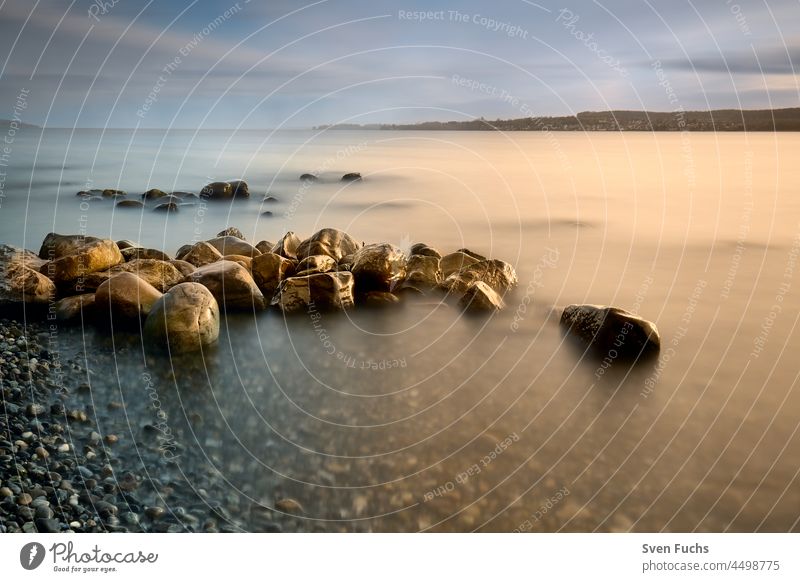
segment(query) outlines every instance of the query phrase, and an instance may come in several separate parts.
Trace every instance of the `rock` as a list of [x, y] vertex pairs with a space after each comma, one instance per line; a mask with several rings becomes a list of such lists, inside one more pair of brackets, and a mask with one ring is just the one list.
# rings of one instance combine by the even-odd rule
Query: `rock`
[[429, 289], [437, 286], [443, 282], [443, 275], [440, 266], [440, 259], [432, 255], [413, 254], [408, 260], [406, 266], [406, 275], [402, 285], [410, 285], [422, 289]]
[[441, 254], [435, 249], [423, 243], [417, 243], [411, 246], [410, 251], [411, 256], [415, 255], [430, 256], [438, 258], [442, 258]]
[[120, 200], [114, 205], [118, 208], [138, 208], [140, 209], [144, 207], [144, 203], [138, 200]]
[[233, 227], [229, 227], [216, 234], [217, 237], [233, 236], [245, 242], [246, 238], [242, 232], [242, 231], [237, 228]]
[[496, 311], [502, 309], [505, 305], [500, 295], [487, 284], [482, 281], [476, 281], [471, 283], [464, 294], [459, 301], [459, 305], [465, 309], [472, 311]]
[[159, 189], [154, 188], [146, 191], [142, 194], [142, 198], [147, 200], [163, 198], [163, 197], [167, 196], [167, 193]]
[[178, 205], [173, 202], [169, 202], [160, 204], [154, 207], [154, 211], [163, 212], [178, 212]]
[[356, 286], [360, 292], [372, 290], [390, 290], [396, 284], [404, 279], [406, 275], [406, 256], [400, 249], [388, 243], [378, 243], [364, 246], [354, 253], [352, 265], [350, 269], [356, 280]]
[[48, 276], [57, 284], [71, 283], [91, 273], [107, 270], [111, 267], [123, 262], [123, 257], [115, 242], [106, 239], [88, 243], [76, 249], [70, 254], [66, 255], [42, 265], [40, 272]]
[[263, 254], [266, 253], [272, 253], [272, 248], [276, 245], [273, 243], [265, 240], [260, 242], [255, 245], [256, 249]]
[[220, 305], [229, 309], [249, 309], [262, 310], [267, 307], [267, 302], [247, 269], [232, 261], [221, 260], [197, 269], [187, 277], [186, 281], [199, 283], [207, 287]]
[[660, 348], [660, 337], [655, 324], [625, 310], [613, 307], [592, 305], [570, 305], [564, 309], [559, 322], [571, 333], [605, 354], [613, 350], [621, 357], [637, 357], [648, 353], [657, 352]]
[[219, 251], [223, 255], [229, 254], [232, 255], [240, 255], [250, 257], [256, 256], [261, 253], [251, 244], [235, 236], [221, 236], [205, 241], [210, 245]]
[[315, 310], [327, 310], [346, 309], [353, 306], [353, 295], [354, 279], [352, 274], [348, 272], [330, 272], [302, 277], [291, 277], [281, 281], [272, 299], [272, 305], [276, 305], [285, 313], [307, 310], [312, 302]]
[[190, 250], [184, 254], [177, 254], [181, 260], [191, 263], [197, 267], [201, 267], [220, 260], [223, 256], [221, 252], [207, 242], [201, 241], [192, 246]]
[[45, 263], [32, 252], [7, 245], [0, 245], [0, 307], [16, 307], [24, 305], [45, 305], [56, 295], [56, 286], [47, 276], [38, 271]]
[[347, 173], [343, 175], [340, 181], [345, 182], [350, 182], [363, 180], [361, 174], [356, 172], [351, 172], [353, 173]]
[[147, 517], [152, 520], [157, 520], [161, 518], [166, 514], [166, 510], [164, 508], [156, 506], [146, 507], [144, 512]]
[[253, 259], [250, 257], [239, 255], [229, 254], [231, 255], [224, 255], [222, 260], [226, 260], [235, 262], [239, 264], [245, 268], [250, 272], [252, 268], [252, 263]]
[[95, 293], [87, 293], [60, 299], [55, 305], [55, 312], [56, 320], [63, 323], [78, 323], [91, 321], [94, 316], [94, 311]]
[[457, 251], [441, 258], [440, 265], [444, 279], [448, 277], [452, 274], [459, 271], [463, 268], [472, 264], [480, 261], [480, 259], [461, 251]]
[[247, 198], [250, 196], [248, 184], [243, 180], [234, 180], [229, 182], [232, 189], [233, 197], [236, 198]]
[[127, 192], [117, 189], [104, 189], [101, 194], [103, 198], [115, 198], [127, 196]]
[[261, 201], [264, 203], [274, 203], [278, 202], [278, 199], [274, 196], [268, 195]]
[[300, 239], [296, 236], [294, 232], [289, 231], [277, 242], [271, 250], [272, 253], [282, 256], [288, 259], [297, 259], [297, 250], [301, 243]]
[[164, 261], [170, 261], [171, 257], [162, 251], [154, 249], [149, 249], [137, 247], [131, 247], [120, 250], [125, 261], [131, 261], [137, 259], [154, 259]]
[[394, 293], [383, 291], [369, 291], [364, 295], [363, 300], [364, 305], [371, 307], [385, 307], [399, 303], [400, 299]]
[[337, 263], [333, 258], [325, 255], [312, 255], [300, 261], [296, 268], [296, 272], [295, 276], [300, 277], [318, 273], [328, 272], [336, 269]]
[[261, 212], [261, 216], [264, 216], [269, 217], [274, 215], [273, 212], [268, 210], [269, 211], [265, 211]]
[[37, 531], [40, 533], [58, 533], [60, 530], [60, 525], [58, 520], [45, 518], [37, 518], [35, 521]]
[[136, 275], [126, 272], [122, 272], [113, 276], [98, 287], [95, 297], [95, 312], [104, 317], [108, 315], [114, 324], [124, 324], [137, 323], [145, 319], [153, 306], [162, 294], [154, 287]]
[[474, 281], [482, 281], [487, 284], [498, 293], [504, 293], [513, 288], [518, 284], [516, 272], [510, 264], [496, 259], [488, 259], [472, 263], [447, 277], [442, 284], [442, 288], [450, 292], [464, 293]]
[[313, 255], [325, 255], [329, 256], [338, 262], [342, 257], [354, 253], [364, 245], [359, 243], [348, 234], [333, 228], [326, 228], [317, 232], [313, 235], [299, 244], [296, 250], [296, 258], [300, 260]]
[[229, 200], [235, 198], [245, 198], [249, 197], [249, 189], [247, 183], [242, 180], [235, 180], [227, 182], [215, 182], [207, 185], [200, 191], [200, 197], [215, 200]]
[[140, 246], [136, 243], [127, 239], [123, 239], [116, 242], [117, 245], [120, 250], [121, 251], [125, 249], [132, 248], [136, 248]]
[[62, 235], [55, 233], [49, 233], [45, 238], [39, 252], [39, 258], [46, 260], [54, 260], [73, 253], [81, 247], [89, 243], [100, 241], [102, 239], [80, 235]]
[[299, 180], [306, 182], [314, 182], [318, 181], [318, 177], [316, 175], [308, 173], [305, 173], [300, 176]]
[[295, 263], [292, 261], [274, 253], [269, 252], [253, 258], [251, 268], [254, 280], [261, 291], [266, 298], [272, 298], [280, 282], [288, 277], [293, 275], [295, 270]]
[[27, 506], [33, 501], [32, 496], [28, 493], [22, 493], [16, 497], [16, 501], [18, 505]]
[[106, 271], [89, 274], [82, 280], [81, 287], [85, 290], [95, 290], [103, 283], [118, 273], [124, 272], [133, 273], [157, 289], [162, 292], [182, 281], [186, 277], [178, 268], [169, 261], [164, 261], [156, 259], [135, 259], [117, 265]]
[[175, 257], [177, 259], [182, 259], [184, 255], [190, 251], [194, 245], [190, 244], [185, 244], [178, 248], [176, 252]]
[[195, 266], [188, 262], [183, 260], [176, 260], [178, 259], [169, 261], [184, 277], [188, 275], [195, 270]]
[[281, 512], [290, 513], [302, 513], [303, 509], [300, 503], [293, 499], [288, 498], [278, 500], [275, 504], [275, 508]]
[[198, 283], [187, 282], [179, 284], [169, 290], [154, 304], [145, 323], [144, 330], [146, 337], [163, 346], [169, 346], [171, 353], [179, 353], [196, 351], [215, 342], [219, 334], [219, 309], [217, 301], [206, 287]]

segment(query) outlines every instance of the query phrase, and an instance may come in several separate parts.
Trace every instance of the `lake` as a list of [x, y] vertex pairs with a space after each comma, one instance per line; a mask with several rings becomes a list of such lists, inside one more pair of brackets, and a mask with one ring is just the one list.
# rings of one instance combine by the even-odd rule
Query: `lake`
[[[470, 317], [434, 299], [408, 302], [396, 309], [323, 314], [316, 327], [308, 316], [286, 317], [275, 311], [226, 318], [216, 348], [176, 362], [146, 356], [138, 337], [109, 337], [91, 328], [60, 328], [59, 349], [68, 357], [84, 354], [96, 410], [122, 401], [122, 411], [101, 414], [103, 428], [125, 435], [119, 453], [149, 478], [197, 485], [198, 500], [224, 508], [238, 528], [259, 530], [259, 513], [286, 496], [299, 502], [303, 510], [270, 516], [290, 531], [799, 531], [800, 512], [797, 362], [800, 273], [800, 135], [793, 133], [526, 133], [389, 131], [235, 131], [25, 130], [11, 144], [1, 209], [2, 242], [37, 250], [49, 231], [131, 240], [174, 254], [179, 245], [212, 237], [226, 226], [238, 226], [250, 241], [276, 240], [290, 229], [302, 238], [323, 227], [337, 227], [366, 242], [389, 242], [404, 248], [422, 241], [446, 253], [463, 247], [514, 264], [520, 281], [503, 311], [489, 318]], [[572, 303], [606, 304], [628, 309], [657, 324], [663, 345], [658, 359], [629, 366], [614, 362], [610, 367], [562, 335], [557, 309]], [[122, 188], [131, 196], [152, 188], [198, 192], [206, 182], [243, 177], [250, 184], [250, 200], [181, 206], [176, 214], [117, 208], [109, 200], [81, 201], [75, 192], [91, 188]], [[165, 461], [141, 432], [161, 418], [168, 427], [179, 455]], [[297, 179], [305, 171], [319, 174], [321, 181], [308, 186]], [[342, 184], [340, 175], [360, 171], [364, 181]]]

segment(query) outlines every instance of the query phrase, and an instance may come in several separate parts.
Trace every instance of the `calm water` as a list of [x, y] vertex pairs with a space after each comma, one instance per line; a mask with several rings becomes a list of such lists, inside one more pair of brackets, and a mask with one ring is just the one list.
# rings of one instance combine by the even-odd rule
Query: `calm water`
[[[103, 337], [92, 330], [62, 329], [58, 341], [67, 355], [87, 351], [95, 404], [123, 400], [126, 414], [110, 415], [107, 428], [130, 436], [119, 451], [149, 470], [139, 444], [141, 426], [155, 418], [148, 395], [155, 389], [182, 456], [157, 470], [217, 482], [231, 493], [222, 503], [250, 530], [252, 510], [290, 496], [303, 505], [302, 515], [276, 517], [288, 530], [418, 531], [799, 530], [800, 510], [797, 366], [800, 251], [800, 136], [796, 134], [529, 134], [393, 132], [212, 132], [49, 131], [19, 135], [13, 145], [0, 215], [1, 241], [37, 249], [48, 231], [131, 239], [172, 253], [186, 241], [207, 239], [229, 224], [240, 228], [252, 242], [277, 239], [288, 229], [304, 236], [323, 226], [339, 227], [366, 241], [387, 241], [404, 247], [420, 240], [447, 252], [464, 247], [514, 263], [522, 285], [507, 298], [508, 309], [489, 319], [470, 318], [432, 299], [380, 314], [360, 311], [321, 317], [327, 339], [321, 339], [308, 316], [286, 319], [273, 312], [230, 318], [223, 323], [219, 345], [201, 358], [174, 363], [144, 358], [137, 340]], [[662, 335], [662, 359], [630, 368], [599, 369], [600, 363], [561, 336], [554, 307], [581, 302], [617, 305], [656, 322]], [[209, 180], [241, 177], [251, 183], [252, 199], [232, 205], [185, 206], [175, 215], [117, 209], [105, 200], [81, 207], [76, 190], [115, 187], [137, 194], [149, 188], [198, 191]], [[304, 190], [296, 177], [313, 170], [329, 180]], [[365, 182], [343, 185], [336, 179], [347, 171], [361, 171]], [[267, 191], [280, 201], [261, 205]]]

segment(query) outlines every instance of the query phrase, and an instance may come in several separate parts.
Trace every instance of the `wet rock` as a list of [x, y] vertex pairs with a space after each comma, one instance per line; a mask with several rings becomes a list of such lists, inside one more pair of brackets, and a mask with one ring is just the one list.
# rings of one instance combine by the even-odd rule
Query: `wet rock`
[[299, 179], [304, 182], [314, 182], [318, 181], [318, 177], [316, 175], [308, 173], [305, 173], [301, 175]]
[[99, 241], [99, 238], [81, 235], [63, 235], [55, 233], [49, 233], [44, 239], [39, 252], [39, 258], [46, 260], [54, 260], [73, 253], [86, 244]]
[[272, 305], [276, 305], [285, 313], [307, 310], [312, 302], [315, 310], [329, 310], [346, 309], [353, 306], [353, 295], [354, 279], [352, 274], [348, 272], [331, 272], [301, 277], [291, 277], [284, 280], [280, 283], [272, 300]]
[[165, 203], [161, 203], [154, 207], [154, 211], [159, 212], [178, 212], [178, 204], [171, 202], [167, 202]]
[[473, 282], [481, 281], [487, 284], [498, 293], [504, 293], [513, 288], [518, 284], [516, 272], [510, 264], [496, 259], [486, 260], [472, 263], [447, 277], [442, 284], [442, 288], [449, 292], [464, 293]]
[[169, 261], [184, 277], [188, 275], [195, 270], [196, 267], [187, 261], [174, 259], [174, 260]]
[[219, 261], [223, 256], [221, 252], [207, 242], [200, 241], [193, 246], [187, 253], [177, 255], [180, 259], [198, 267], [201, 267]]
[[336, 269], [337, 264], [335, 260], [328, 256], [324, 255], [312, 255], [300, 261], [296, 268], [296, 276], [301, 277], [313, 274], [328, 272]]
[[104, 189], [101, 194], [103, 198], [117, 198], [126, 196], [127, 194], [125, 191], [117, 189], [112, 189]]
[[143, 201], [135, 200], [120, 200], [114, 205], [118, 208], [136, 208], [140, 209], [144, 207]]
[[429, 256], [441, 259], [442, 257], [440, 253], [435, 249], [423, 243], [415, 243], [410, 249], [409, 253], [411, 256], [416, 255]]
[[228, 227], [216, 234], [217, 237], [233, 236], [243, 241], [247, 240], [242, 231], [237, 228], [233, 227]]
[[272, 248], [276, 245], [269, 241], [263, 240], [258, 242], [255, 246], [256, 249], [263, 254], [266, 253], [272, 253]]
[[297, 250], [301, 243], [300, 239], [296, 236], [294, 232], [289, 231], [277, 242], [271, 250], [271, 252], [289, 259], [297, 259]]
[[193, 246], [192, 244], [186, 244], [179, 247], [175, 254], [175, 258], [178, 259], [183, 259], [183, 256], [191, 250]]
[[142, 194], [142, 198], [146, 200], [159, 199], [167, 196], [167, 193], [159, 189], [154, 188], [149, 190], [148, 190]]
[[243, 180], [234, 180], [229, 182], [232, 190], [233, 198], [247, 198], [250, 196], [249, 187], [247, 183]]
[[207, 198], [213, 200], [230, 200], [236, 198], [246, 198], [250, 196], [248, 184], [242, 180], [235, 180], [226, 182], [214, 182], [207, 185], [200, 191], [200, 198]]
[[261, 211], [261, 216], [270, 217], [274, 215], [272, 211], [263, 211], [262, 213]]
[[217, 301], [206, 287], [198, 283], [179, 283], [162, 296], [153, 306], [145, 323], [144, 332], [147, 337], [162, 346], [168, 346], [172, 353], [192, 352], [213, 344], [219, 337], [219, 309]]
[[207, 287], [220, 305], [228, 309], [262, 310], [267, 307], [267, 302], [249, 272], [239, 264], [231, 261], [222, 260], [199, 268], [189, 275], [185, 281], [190, 282], [197, 282]]
[[422, 289], [429, 289], [438, 286], [443, 280], [443, 275], [440, 266], [440, 260], [437, 256], [429, 255], [414, 254], [407, 260], [406, 271], [406, 275], [402, 285], [410, 285]]
[[293, 499], [289, 498], [285, 498], [277, 501], [275, 504], [276, 509], [283, 512], [288, 513], [302, 513], [303, 511], [302, 505], [297, 501]]
[[360, 173], [356, 172], [351, 172], [353, 173], [347, 173], [343, 175], [340, 181], [345, 182], [349, 182], [358, 181], [362, 180], [362, 177]]
[[570, 305], [564, 309], [559, 321], [570, 333], [604, 353], [614, 350], [621, 357], [633, 357], [658, 351], [660, 347], [660, 337], [655, 324], [625, 310], [613, 307], [593, 305]]
[[235, 255], [231, 254], [229, 255], [224, 255], [222, 260], [232, 261], [238, 263], [249, 271], [251, 271], [253, 258], [241, 255]]
[[294, 274], [295, 266], [294, 262], [274, 253], [268, 252], [253, 258], [251, 269], [254, 280], [261, 291], [266, 298], [272, 298], [280, 282], [286, 278]]
[[278, 199], [274, 196], [268, 195], [261, 201], [264, 203], [274, 203], [278, 202]]
[[152, 307], [162, 295], [157, 289], [139, 277], [131, 273], [122, 272], [113, 276], [98, 287], [95, 297], [95, 311], [104, 316], [109, 315], [114, 324], [124, 324], [137, 323], [145, 319]]
[[299, 244], [296, 250], [296, 257], [300, 260], [313, 255], [326, 255], [338, 262], [343, 257], [354, 253], [364, 245], [358, 242], [349, 235], [339, 230], [331, 228], [324, 228]]
[[157, 289], [162, 292], [182, 281], [185, 277], [179, 269], [169, 261], [164, 261], [156, 259], [134, 259], [115, 266], [108, 270], [88, 275], [81, 281], [81, 290], [96, 290], [101, 284], [117, 274], [122, 272], [133, 273]]
[[400, 249], [388, 243], [381, 243], [367, 245], [359, 249], [354, 253], [352, 265], [350, 269], [356, 280], [356, 285], [360, 293], [370, 290], [390, 290], [396, 284], [404, 279], [406, 275], [406, 256]]
[[141, 246], [136, 243], [127, 239], [116, 241], [116, 243], [120, 251], [130, 248], [135, 248]]
[[223, 255], [240, 255], [250, 257], [257, 256], [260, 252], [251, 244], [235, 236], [221, 236], [205, 241], [210, 245], [219, 251]]
[[40, 272], [48, 276], [57, 284], [70, 283], [91, 273], [107, 270], [111, 267], [123, 262], [123, 257], [115, 242], [106, 239], [88, 243], [76, 249], [70, 254], [66, 255], [42, 265]]
[[138, 247], [131, 247], [120, 250], [126, 262], [127, 261], [131, 261], [137, 259], [154, 259], [164, 261], [170, 261], [171, 257], [162, 251], [155, 249], [149, 249]]
[[461, 251], [457, 251], [441, 257], [440, 266], [444, 278], [448, 277], [454, 273], [459, 271], [464, 268], [481, 260], [473, 255]]
[[499, 294], [487, 284], [482, 281], [476, 281], [471, 283], [459, 301], [460, 306], [465, 309], [471, 311], [496, 311], [502, 309], [505, 305]]
[[95, 297], [94, 293], [88, 293], [64, 298], [55, 303], [55, 313], [57, 321], [64, 323], [73, 323], [90, 322], [94, 316], [94, 307]]
[[32, 252], [7, 245], [0, 245], [0, 307], [6, 307], [26, 305], [46, 305], [55, 295], [57, 286], [44, 274], [37, 271], [45, 263]]

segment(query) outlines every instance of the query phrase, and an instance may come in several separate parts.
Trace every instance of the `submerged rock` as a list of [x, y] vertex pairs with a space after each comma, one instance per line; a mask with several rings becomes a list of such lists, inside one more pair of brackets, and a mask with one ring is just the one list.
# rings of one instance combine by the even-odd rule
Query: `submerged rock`
[[308, 173], [305, 173], [300, 176], [299, 180], [306, 182], [314, 182], [318, 181], [318, 177], [316, 175]]
[[354, 253], [352, 265], [350, 269], [356, 279], [356, 284], [360, 292], [371, 290], [390, 290], [397, 283], [403, 280], [406, 275], [406, 256], [400, 249], [389, 243], [368, 244]]
[[158, 199], [167, 196], [167, 193], [159, 189], [154, 188], [146, 191], [142, 194], [142, 198], [147, 200], [154, 199]]
[[655, 324], [625, 310], [613, 307], [593, 305], [570, 305], [564, 309], [559, 322], [572, 334], [601, 351], [608, 352], [614, 350], [618, 356], [635, 357], [660, 350], [660, 337]]
[[326, 255], [334, 259], [337, 263], [346, 255], [354, 254], [362, 245], [345, 232], [331, 228], [324, 228], [314, 234], [310, 237], [299, 244], [296, 251], [296, 257], [300, 260], [313, 255]]
[[331, 272], [299, 277], [291, 277], [284, 280], [280, 283], [271, 303], [279, 307], [283, 312], [288, 313], [304, 310], [334, 310], [351, 308], [354, 304], [353, 295], [354, 279], [352, 274], [348, 272]]
[[228, 309], [261, 310], [266, 308], [267, 302], [247, 269], [238, 263], [227, 260], [220, 260], [197, 269], [186, 278], [186, 282], [197, 282], [207, 287], [220, 305]]
[[160, 346], [168, 346], [171, 353], [179, 353], [196, 351], [215, 342], [219, 334], [219, 309], [216, 299], [206, 287], [198, 283], [186, 282], [175, 286], [162, 296], [152, 307], [144, 326], [145, 336]]
[[350, 172], [352, 173], [347, 173], [343, 175], [340, 181], [345, 182], [349, 182], [358, 181], [362, 180], [362, 177], [360, 173], [356, 172]]
[[163, 212], [178, 212], [178, 204], [174, 202], [165, 202], [154, 207], [154, 211]]
[[114, 205], [118, 208], [138, 208], [140, 209], [144, 207], [143, 201], [135, 200], [120, 200]]
[[104, 198], [115, 198], [127, 196], [127, 194], [125, 191], [117, 189], [103, 189], [101, 195]]

